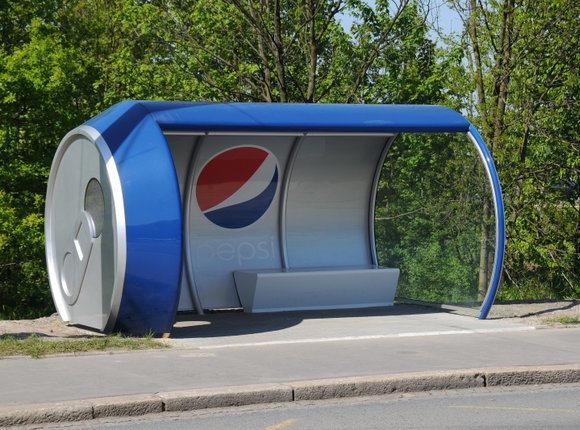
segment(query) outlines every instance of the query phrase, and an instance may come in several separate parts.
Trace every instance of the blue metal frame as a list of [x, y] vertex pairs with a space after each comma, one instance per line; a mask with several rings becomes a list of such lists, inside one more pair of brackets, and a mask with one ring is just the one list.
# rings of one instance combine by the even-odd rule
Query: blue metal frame
[[152, 102], [137, 102], [151, 112], [152, 117], [164, 131], [238, 132], [253, 132], [314, 133], [319, 132], [352, 133], [445, 132], [468, 132], [470, 124], [461, 114], [443, 106], [421, 105], [359, 105], [337, 104], [282, 104], [260, 103], [218, 103]]
[[471, 124], [468, 133], [479, 151], [483, 161], [492, 187], [492, 191], [495, 214], [496, 225], [495, 255], [492, 275], [488, 291], [480, 309], [480, 319], [486, 318], [492, 306], [501, 280], [504, 256], [505, 244], [505, 221], [503, 201], [500, 182], [492, 157], [481, 136]]
[[116, 105], [86, 123], [100, 133], [109, 147], [119, 170], [126, 213], [127, 263], [121, 301], [115, 329], [137, 333], [149, 330], [163, 333], [171, 330], [177, 309], [182, 262], [182, 212], [179, 188], [172, 159], [163, 132], [208, 133], [287, 133], [301, 135], [311, 133], [364, 134], [372, 133], [393, 134], [405, 132], [436, 133], [466, 133], [471, 137], [483, 160], [492, 186], [497, 228], [496, 235], [496, 254], [490, 287], [481, 308], [480, 319], [486, 317], [493, 303], [501, 279], [505, 238], [503, 205], [499, 180], [490, 154], [481, 137], [474, 128], [461, 114], [443, 106], [407, 105], [271, 104], [261, 103], [207, 103], [128, 101]]
[[133, 333], [144, 333], [150, 331], [158, 333], [167, 333], [171, 331], [177, 311], [180, 275], [182, 262], [181, 207], [178, 184], [172, 158], [161, 130], [140, 103], [122, 103], [85, 123], [98, 131], [110, 149], [119, 172], [125, 209], [126, 242], [127, 256], [122, 295], [114, 330]]

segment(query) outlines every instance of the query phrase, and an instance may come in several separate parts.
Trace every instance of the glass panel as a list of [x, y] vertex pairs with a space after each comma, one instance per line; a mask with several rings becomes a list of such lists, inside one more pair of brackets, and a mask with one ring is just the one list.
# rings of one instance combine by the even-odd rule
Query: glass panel
[[375, 233], [379, 264], [384, 267], [398, 267], [401, 271], [397, 297], [432, 303], [473, 307], [481, 305], [489, 286], [493, 266], [495, 242], [495, 220], [492, 195], [484, 165], [477, 150], [466, 134], [403, 134], [395, 141], [386, 158], [380, 178], [375, 211]]

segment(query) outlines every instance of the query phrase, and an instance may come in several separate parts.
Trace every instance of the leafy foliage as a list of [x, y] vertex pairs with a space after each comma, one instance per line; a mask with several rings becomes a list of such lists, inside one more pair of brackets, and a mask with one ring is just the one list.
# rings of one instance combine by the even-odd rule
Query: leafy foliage
[[[43, 210], [46, 181], [55, 147], [68, 131], [121, 99], [298, 102], [409, 103], [442, 103], [464, 112], [481, 129], [492, 150], [504, 186], [509, 238], [502, 298], [577, 297], [580, 292], [580, 227], [578, 106], [580, 55], [579, 50], [578, 3], [571, 0], [540, 0], [535, 2], [455, 0], [451, 2], [464, 18], [465, 31], [442, 47], [435, 43], [427, 27], [422, 2], [409, 0], [376, 0], [372, 7], [364, 0], [6, 0], [0, 3], [0, 266], [0, 318], [35, 317], [53, 311], [44, 267]], [[489, 267], [488, 251], [477, 254], [478, 244], [486, 246], [494, 241], [487, 210], [478, 196], [488, 192], [477, 187], [478, 175], [470, 163], [474, 155], [462, 153], [468, 145], [424, 138], [399, 141], [392, 149], [381, 184], [377, 217], [393, 220], [377, 222], [381, 259], [404, 269], [404, 294], [429, 300], [460, 302], [481, 299], [482, 280]], [[352, 22], [346, 30], [339, 17], [350, 15]], [[453, 162], [441, 163], [448, 156]]]
[[[90, 93], [90, 88], [85, 87], [87, 70], [77, 59], [82, 56], [80, 51], [64, 43], [56, 26], [35, 16], [27, 25], [27, 32], [4, 40], [0, 53], [0, 157], [3, 161], [0, 170], [0, 317], [36, 316], [44, 314], [52, 310], [44, 265], [43, 238], [43, 213], [45, 186], [53, 153], [60, 138], [87, 115], [87, 97]], [[2, 22], [24, 4], [8, 2], [7, 9], [2, 9]]]
[[[472, 81], [462, 98], [492, 150], [503, 183], [508, 239], [504, 275], [505, 284], [500, 293], [500, 298], [511, 299], [538, 298], [575, 298], [580, 294], [580, 140], [578, 120], [580, 86], [577, 72], [580, 65], [578, 45], [580, 33], [577, 23], [580, 7], [576, 2], [566, 0], [523, 2], [506, 0], [498, 2], [454, 1], [455, 6], [468, 25], [460, 43], [468, 61], [459, 66]], [[461, 89], [456, 86], [454, 92], [461, 93]]]

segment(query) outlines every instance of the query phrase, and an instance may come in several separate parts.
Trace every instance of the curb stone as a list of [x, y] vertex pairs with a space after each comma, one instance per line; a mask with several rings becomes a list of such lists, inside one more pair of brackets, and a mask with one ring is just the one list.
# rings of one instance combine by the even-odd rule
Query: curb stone
[[167, 411], [188, 411], [212, 408], [227, 407], [269, 403], [280, 403], [307, 400], [318, 400], [427, 391], [489, 387], [567, 383], [580, 383], [580, 364], [573, 365], [487, 369], [477, 369], [453, 371], [428, 372], [375, 376], [342, 378], [292, 382], [284, 384], [268, 384], [231, 387], [208, 388], [140, 395], [122, 396], [41, 404], [0, 407], [0, 426], [5, 427], [35, 424], [80, 421], [106, 417], [136, 416]]
[[89, 401], [92, 406], [93, 412], [93, 418], [135, 416], [143, 415], [151, 413], [159, 413], [164, 411], [164, 405], [162, 399], [155, 395], [131, 395], [133, 396], [109, 397], [96, 399]]
[[93, 411], [91, 406], [85, 402], [79, 401], [64, 402], [41, 404], [26, 406], [4, 407], [0, 408], [0, 426], [11, 426], [35, 424], [53, 423], [88, 420], [93, 418]]
[[539, 385], [543, 384], [564, 383], [573, 383], [580, 382], [580, 364], [569, 366], [552, 366], [512, 368], [498, 369], [488, 369], [486, 372], [486, 386], [490, 387], [495, 386]]
[[456, 372], [446, 371], [444, 372], [426, 372], [397, 375], [345, 378], [330, 380], [311, 381], [291, 384], [294, 392], [294, 400], [321, 400], [350, 397], [383, 395], [387, 394], [469, 388], [485, 387], [485, 380], [482, 374], [476, 371], [462, 371]]
[[211, 388], [159, 393], [157, 395], [163, 402], [165, 411], [187, 411], [212, 408], [250, 405], [255, 404], [289, 402], [293, 401], [293, 391], [291, 387], [286, 385], [270, 384], [254, 385], [235, 387]]

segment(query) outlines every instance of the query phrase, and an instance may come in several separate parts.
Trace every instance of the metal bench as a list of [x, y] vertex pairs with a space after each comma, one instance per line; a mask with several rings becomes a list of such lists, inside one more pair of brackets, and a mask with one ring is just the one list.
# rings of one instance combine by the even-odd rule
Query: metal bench
[[282, 311], [377, 307], [393, 305], [400, 269], [392, 268], [362, 267], [324, 267], [326, 268], [277, 269], [238, 271], [234, 272], [235, 283], [244, 311], [256, 313]]

